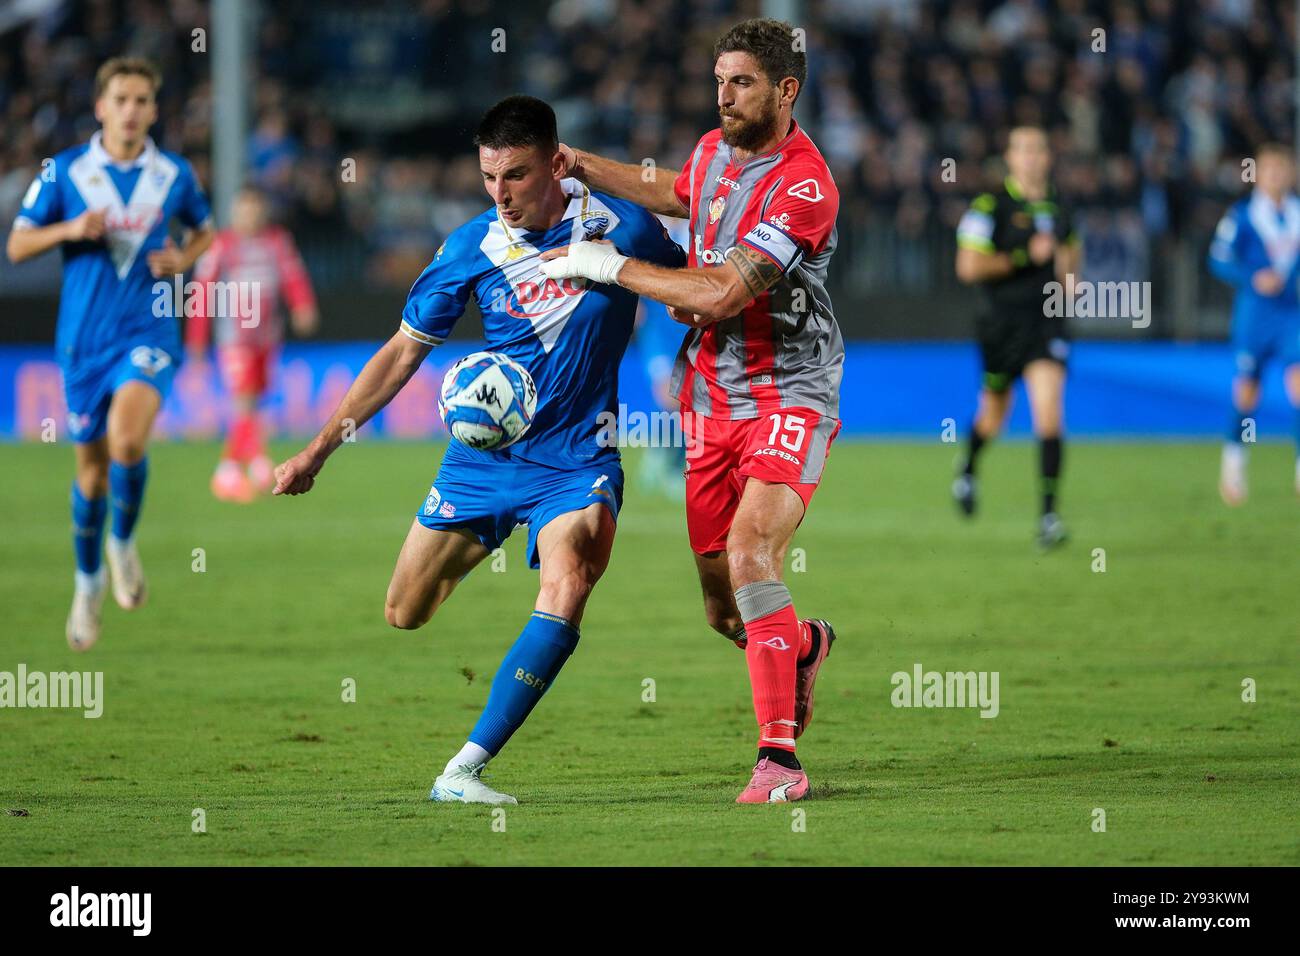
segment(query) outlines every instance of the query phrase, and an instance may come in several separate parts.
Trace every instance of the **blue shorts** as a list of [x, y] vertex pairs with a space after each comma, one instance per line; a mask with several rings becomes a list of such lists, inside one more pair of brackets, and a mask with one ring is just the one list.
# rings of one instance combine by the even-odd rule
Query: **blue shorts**
[[1283, 318], [1265, 315], [1248, 319], [1240, 318], [1233, 324], [1231, 339], [1237, 373], [1241, 376], [1259, 380], [1267, 363], [1274, 360], [1280, 363], [1284, 368], [1300, 362], [1300, 319], [1288, 317]]
[[491, 551], [499, 547], [519, 525], [528, 525], [527, 557], [531, 568], [540, 568], [536, 538], [543, 527], [556, 517], [601, 502], [616, 520], [622, 501], [624, 477], [620, 461], [612, 459], [597, 463], [559, 468], [511, 457], [506, 453], [478, 453], [470, 458], [453, 442], [445, 455], [430, 492], [416, 517], [422, 526], [435, 530], [468, 529]]
[[87, 361], [79, 361], [74, 369], [64, 369], [64, 385], [70, 437], [74, 443], [89, 443], [99, 440], [106, 434], [109, 408], [113, 394], [129, 381], [144, 381], [156, 388], [164, 402], [169, 394], [178, 363], [177, 358], [170, 349], [146, 342], [134, 342], [122, 350]]

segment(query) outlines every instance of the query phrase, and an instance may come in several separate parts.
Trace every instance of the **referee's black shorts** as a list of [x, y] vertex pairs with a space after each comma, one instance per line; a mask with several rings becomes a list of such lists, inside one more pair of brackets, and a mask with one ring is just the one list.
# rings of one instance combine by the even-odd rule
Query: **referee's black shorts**
[[1068, 358], [1070, 343], [1064, 323], [1044, 318], [1040, 313], [1031, 317], [1008, 318], [983, 316], [977, 322], [977, 339], [981, 354], [983, 370], [983, 385], [991, 391], [1002, 392], [1010, 388], [1021, 375], [1026, 365], [1035, 360], [1047, 359], [1065, 366]]

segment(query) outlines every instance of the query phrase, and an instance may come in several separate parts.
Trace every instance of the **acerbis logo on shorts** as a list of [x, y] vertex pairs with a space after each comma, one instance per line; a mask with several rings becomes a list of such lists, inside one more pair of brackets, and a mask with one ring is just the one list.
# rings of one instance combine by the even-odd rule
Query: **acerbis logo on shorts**
[[759, 449], [754, 452], [754, 457], [763, 456], [773, 456], [778, 457], [800, 466], [803, 464], [801, 459], [782, 450], [774, 447], [767, 447]]

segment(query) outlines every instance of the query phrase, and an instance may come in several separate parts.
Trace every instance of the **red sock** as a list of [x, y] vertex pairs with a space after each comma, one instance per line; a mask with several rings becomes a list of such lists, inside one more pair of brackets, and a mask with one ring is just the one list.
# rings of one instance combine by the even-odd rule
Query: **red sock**
[[248, 460], [252, 460], [265, 454], [265, 449], [260, 419], [257, 412], [250, 412], [247, 416], [246, 451]]
[[231, 427], [230, 440], [230, 446], [235, 460], [244, 463], [249, 462], [260, 453], [261, 449], [260, 431], [255, 413], [244, 413], [237, 415]]
[[805, 626], [801, 626], [792, 605], [787, 606], [746, 623], [747, 646], [745, 650], [751, 683], [755, 713], [760, 729], [758, 747], [769, 747], [795, 752], [794, 732], [796, 669]]

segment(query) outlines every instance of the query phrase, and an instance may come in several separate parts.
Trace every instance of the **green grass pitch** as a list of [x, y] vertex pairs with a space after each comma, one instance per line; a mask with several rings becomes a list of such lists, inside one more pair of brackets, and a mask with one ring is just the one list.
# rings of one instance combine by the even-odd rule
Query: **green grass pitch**
[[[0, 710], [0, 807], [29, 813], [0, 816], [0, 864], [995, 864], [1300, 864], [1300, 583], [1297, 579], [1300, 506], [1290, 488], [1291, 450], [1279, 443], [1255, 449], [1250, 504], [1230, 512], [1216, 499], [1217, 447], [1200, 444], [1070, 444], [1062, 503], [1074, 537], [1065, 550], [1042, 557], [1034, 550], [1033, 447], [1026, 443], [999, 444], [984, 458], [982, 514], [962, 524], [947, 498], [951, 445], [841, 442], [796, 543], [803, 571], [787, 574], [799, 613], [830, 618], [840, 635], [819, 684], [817, 717], [800, 747], [814, 795], [799, 805], [734, 805], [752, 763], [755, 732], [743, 655], [705, 627], [680, 505], [639, 493], [634, 453], [612, 566], [590, 602], [578, 651], [530, 720], [489, 769], [489, 782], [521, 799], [501, 817], [489, 808], [428, 803], [432, 779], [474, 722], [497, 664], [530, 610], [537, 578], [524, 564], [522, 532], [508, 542], [503, 572], [482, 565], [422, 631], [391, 631], [381, 617], [385, 587], [403, 535], [433, 476], [440, 448], [364, 441], [340, 449], [308, 497], [224, 506], [207, 493], [215, 445], [157, 445], [139, 540], [152, 587], [149, 606], [128, 616], [109, 601], [101, 643], [86, 656], [68, 651], [62, 633], [72, 583], [67, 492], [72, 453], [66, 445], [0, 445], [4, 530], [0, 537], [0, 671], [103, 670], [106, 707], [97, 721], [70, 710]], [[970, 709], [895, 709], [890, 676], [919, 663], [927, 670], [999, 672], [1001, 713], [991, 720]], [[1255, 681], [1257, 702], [1242, 701], [1244, 679]], [[342, 701], [346, 678], [356, 681], [356, 702]], [[203, 810], [207, 832], [194, 833], [194, 810]], [[207, 570], [192, 570], [201, 547]]]

